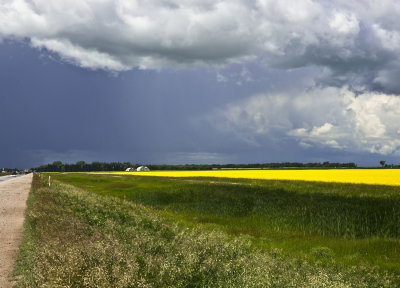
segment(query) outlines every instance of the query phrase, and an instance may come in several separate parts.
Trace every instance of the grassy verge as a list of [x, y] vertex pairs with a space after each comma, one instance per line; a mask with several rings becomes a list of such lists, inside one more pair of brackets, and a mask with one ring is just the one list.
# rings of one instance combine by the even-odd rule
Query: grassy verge
[[54, 174], [55, 178], [105, 196], [115, 196], [153, 208], [158, 213], [174, 221], [180, 221], [191, 227], [199, 226], [222, 230], [233, 236], [247, 235], [256, 246], [264, 248], [268, 251], [277, 247], [291, 256], [304, 258], [310, 261], [315, 260], [314, 250], [323, 247], [328, 248], [334, 259], [348, 266], [357, 265], [376, 265], [384, 270], [400, 271], [400, 188], [388, 186], [306, 182], [294, 181], [261, 181], [238, 179], [175, 179], [123, 176], [106, 176], [75, 174]]
[[39, 177], [34, 175], [32, 182], [31, 188], [27, 202], [27, 211], [25, 215], [24, 228], [24, 232], [22, 240], [19, 249], [19, 253], [14, 271], [14, 274], [21, 287], [29, 287], [32, 283], [32, 288], [35, 282], [34, 279], [34, 275], [31, 270], [34, 265], [35, 248], [37, 244], [36, 240], [36, 224], [34, 215], [32, 215], [32, 212], [36, 203], [35, 197], [37, 193], [36, 192], [42, 185]]
[[248, 240], [242, 237], [233, 238], [219, 230], [211, 231], [200, 227], [189, 229], [157, 215], [152, 208], [114, 197], [99, 197], [95, 194], [79, 188], [57, 182], [50, 188], [45, 185], [45, 179], [41, 180], [35, 175], [27, 213], [26, 228], [16, 271], [18, 281], [15, 287], [395, 287], [400, 284], [400, 280], [392, 275], [375, 269], [361, 266], [349, 268], [338, 265], [324, 248], [316, 249], [315, 254], [320, 260], [314, 263], [285, 256], [277, 249], [267, 253], [251, 246]]

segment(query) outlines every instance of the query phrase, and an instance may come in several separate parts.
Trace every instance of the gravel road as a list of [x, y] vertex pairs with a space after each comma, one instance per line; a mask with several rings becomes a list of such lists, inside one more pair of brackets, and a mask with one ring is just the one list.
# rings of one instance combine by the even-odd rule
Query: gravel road
[[20, 176], [12, 175], [8, 175], [6, 176], [1, 176], [0, 179], [0, 183], [4, 181], [5, 181], [19, 177]]
[[[17, 254], [19, 245], [22, 238], [24, 215], [26, 207], [26, 203], [31, 185], [33, 173], [18, 177], [14, 177], [4, 176], [0, 178], [0, 288], [8, 288], [13, 286], [10, 279]], [[8, 179], [1, 179], [6, 177]]]

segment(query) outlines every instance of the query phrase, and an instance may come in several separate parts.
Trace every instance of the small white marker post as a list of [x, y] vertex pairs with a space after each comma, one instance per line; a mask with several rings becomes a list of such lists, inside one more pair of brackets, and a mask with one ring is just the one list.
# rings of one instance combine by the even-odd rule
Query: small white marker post
[[49, 180], [47, 181], [49, 181], [48, 184], [50, 188], [51, 182], [51, 176], [49, 176]]

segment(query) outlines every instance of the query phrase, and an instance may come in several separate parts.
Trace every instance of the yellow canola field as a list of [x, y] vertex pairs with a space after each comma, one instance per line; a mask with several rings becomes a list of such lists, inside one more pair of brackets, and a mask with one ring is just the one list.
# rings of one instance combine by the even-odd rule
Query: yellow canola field
[[332, 182], [387, 185], [400, 186], [400, 169], [332, 169], [330, 170], [223, 170], [201, 171], [160, 171], [138, 172], [95, 172], [92, 174], [108, 174], [131, 175], [150, 176], [173, 177], [211, 177], [234, 178], [259, 179], [272, 180], [272, 179], [283, 180], [296, 180], [311, 181]]

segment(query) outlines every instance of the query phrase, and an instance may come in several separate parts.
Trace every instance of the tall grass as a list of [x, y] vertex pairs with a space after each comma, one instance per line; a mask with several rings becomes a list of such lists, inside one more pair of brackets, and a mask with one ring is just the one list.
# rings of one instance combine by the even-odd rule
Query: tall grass
[[232, 185], [232, 183], [220, 183], [205, 181], [186, 182], [160, 178], [120, 177], [77, 175], [64, 175], [56, 175], [57, 179], [86, 188], [100, 194], [116, 196], [149, 206], [204, 218], [227, 218], [246, 219], [250, 222], [258, 221], [257, 226], [265, 226], [272, 231], [283, 232], [287, 231], [299, 233], [354, 238], [378, 237], [385, 238], [400, 238], [400, 187], [378, 186], [381, 190], [386, 189], [391, 191], [384, 193], [376, 192], [376, 186], [371, 188], [366, 185], [360, 186], [365, 189], [362, 194], [352, 192], [360, 185], [348, 184], [319, 183], [310, 189], [310, 184], [303, 182], [288, 183], [283, 181], [264, 181], [263, 185], [249, 185]]
[[398, 236], [399, 230], [400, 188], [391, 186], [342, 184], [293, 181], [261, 181], [238, 179], [198, 179], [131, 177], [127, 176], [121, 177], [62, 174], [54, 174], [55, 178], [105, 196], [115, 196], [152, 208], [154, 212], [167, 217], [173, 221], [180, 221], [191, 227], [207, 227], [221, 229], [233, 236], [246, 235], [251, 239], [252, 243], [267, 250], [278, 248], [290, 255], [311, 260], [315, 258], [310, 251], [317, 247], [329, 247], [334, 253], [335, 259], [349, 266], [362, 264], [377, 265], [383, 269], [400, 271], [400, 240]]
[[331, 257], [329, 249], [317, 248], [313, 252], [320, 261], [314, 264], [285, 256], [278, 250], [266, 253], [252, 247], [243, 236], [233, 239], [221, 231], [210, 231], [199, 228], [188, 229], [156, 215], [153, 209], [121, 199], [113, 197], [99, 197], [94, 194], [75, 187], [55, 182], [50, 189], [35, 175], [27, 215], [25, 234], [17, 269], [18, 274], [16, 287], [264, 287], [395, 287], [400, 285], [399, 278], [372, 268], [362, 267], [345, 268], [335, 264]]

